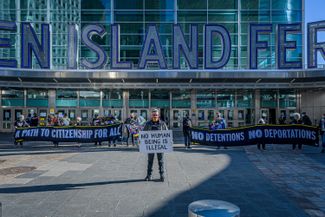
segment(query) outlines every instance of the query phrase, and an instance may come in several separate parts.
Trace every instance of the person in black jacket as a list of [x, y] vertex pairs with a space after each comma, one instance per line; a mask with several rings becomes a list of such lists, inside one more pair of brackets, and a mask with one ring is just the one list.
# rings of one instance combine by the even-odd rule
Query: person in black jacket
[[[145, 131], [162, 130], [168, 130], [166, 123], [164, 121], [160, 120], [159, 112], [158, 109], [153, 109], [152, 112], [151, 116], [151, 120], [146, 122], [146, 123], [143, 130]], [[148, 154], [147, 169], [147, 176], [145, 177], [145, 181], [150, 181], [152, 178], [152, 170], [155, 153], [150, 153]], [[158, 162], [160, 177], [160, 181], [164, 182], [164, 166], [163, 153], [157, 153]]]
[[[299, 113], [293, 113], [292, 116], [293, 117], [291, 123], [289, 124], [302, 124], [302, 122], [301, 117]], [[292, 149], [295, 150], [297, 145], [297, 144], [292, 144]], [[298, 148], [300, 151], [302, 148], [302, 144], [298, 144]]]
[[186, 115], [183, 119], [183, 131], [185, 147], [188, 149], [192, 148], [190, 147], [191, 143], [190, 138], [190, 127], [192, 126], [192, 122], [188, 115]]

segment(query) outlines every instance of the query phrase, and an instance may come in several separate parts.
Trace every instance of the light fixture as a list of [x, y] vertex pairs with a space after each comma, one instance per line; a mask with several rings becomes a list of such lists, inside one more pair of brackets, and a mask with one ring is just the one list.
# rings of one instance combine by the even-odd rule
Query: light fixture
[[189, 81], [189, 83], [192, 83], [192, 77]]
[[156, 79], [156, 83], [160, 82], [159, 81], [157, 77]]
[[21, 82], [22, 82], [22, 79], [19, 77], [16, 78]]
[[290, 83], [294, 83], [296, 79], [292, 79], [290, 82]]
[[90, 82], [88, 83], [92, 83], [90, 79], [88, 77], [87, 80]]
[[125, 82], [125, 80], [123, 78], [121, 79], [124, 84]]
[[59, 83], [58, 82], [54, 77], [53, 80], [55, 83]]
[[263, 79], [259, 79], [255, 82], [258, 83]]

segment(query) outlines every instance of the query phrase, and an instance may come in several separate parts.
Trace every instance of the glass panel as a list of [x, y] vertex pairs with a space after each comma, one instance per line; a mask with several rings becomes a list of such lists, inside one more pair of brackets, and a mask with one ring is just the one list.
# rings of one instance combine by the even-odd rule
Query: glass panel
[[209, 10], [214, 9], [228, 9], [232, 10], [237, 9], [237, 0], [226, 0], [228, 1], [220, 0], [209, 0], [208, 3]]
[[146, 110], [141, 110], [140, 113], [141, 116], [147, 120], [148, 120], [148, 111]]
[[217, 107], [234, 107], [234, 91], [219, 91], [221, 92], [217, 92]]
[[169, 91], [167, 90], [155, 90], [151, 91], [151, 107], [166, 108], [170, 107], [170, 102]]
[[10, 109], [6, 110], [8, 109], [4, 110], [3, 111], [3, 121], [11, 121], [11, 110]]
[[227, 120], [230, 121], [234, 119], [233, 117], [234, 115], [234, 111], [232, 110], [228, 110], [227, 115]]
[[11, 106], [9, 107], [18, 106], [24, 106], [24, 99], [3, 99], [1, 100], [2, 106]]
[[56, 92], [56, 98], [59, 99], [64, 99], [68, 98], [73, 99], [77, 99], [77, 91], [75, 90], [59, 89]]
[[46, 99], [27, 99], [27, 106], [36, 107], [48, 107], [48, 100]]
[[23, 99], [24, 97], [24, 91], [21, 89], [2, 89], [1, 91], [2, 99]]
[[176, 1], [178, 2], [178, 9], [196, 9], [194, 10], [202, 9], [206, 9], [207, 7], [207, 1], [205, 0], [187, 1], [189, 0], [180, 0]]
[[247, 108], [254, 107], [254, 96], [253, 98], [254, 93], [251, 91], [238, 91], [237, 94], [237, 107], [240, 108]]
[[48, 90], [42, 90], [32, 89], [28, 89], [27, 92], [27, 99], [47, 99], [48, 97]]
[[191, 106], [191, 95], [190, 91], [173, 91], [172, 94], [172, 107], [175, 108], [190, 108]]
[[96, 107], [100, 106], [100, 91], [80, 91], [80, 101], [79, 103], [80, 107]]
[[15, 121], [17, 121], [19, 117], [23, 114], [23, 110], [19, 109], [20, 110], [15, 110]]
[[137, 89], [135, 90], [129, 90], [129, 107], [139, 107], [137, 108], [149, 107], [149, 91], [147, 90], [141, 90]]
[[208, 110], [208, 118], [209, 122], [212, 122], [214, 120], [215, 116], [215, 111], [213, 110]]
[[174, 110], [173, 113], [173, 120], [175, 121], [179, 121], [180, 119], [180, 114], [179, 110]]
[[118, 0], [114, 0], [114, 5], [115, 9], [131, 9], [136, 10], [143, 9], [143, 0], [123, 0], [125, 1]]
[[241, 0], [241, 5], [242, 9], [247, 9], [251, 10], [258, 9], [258, 10], [270, 8], [270, 0]]
[[276, 91], [268, 90], [266, 91], [261, 91], [260, 100], [261, 98], [261, 107], [273, 107], [271, 108], [277, 107], [277, 93]]
[[81, 110], [81, 117], [82, 121], [88, 121], [88, 110]]
[[145, 8], [148, 9], [152, 9], [169, 10], [173, 10], [174, 8], [174, 0], [145, 0]]
[[278, 10], [301, 10], [302, 8], [302, 1], [300, 0], [289, 1], [289, 0], [286, 1], [282, 0], [272, 0], [272, 8]]
[[215, 92], [212, 90], [198, 90], [197, 95], [197, 107], [200, 108], [214, 108], [216, 106], [215, 97]]
[[103, 90], [103, 106], [106, 107], [118, 108], [123, 107], [123, 92], [120, 90]]
[[297, 106], [297, 98], [296, 94], [294, 90], [280, 90], [279, 93], [279, 98], [280, 108], [295, 107]]
[[244, 110], [238, 110], [238, 120], [244, 120], [244, 116], [245, 118], [244, 114]]
[[36, 107], [47, 107], [48, 105], [48, 90], [36, 89], [28, 89], [27, 92], [27, 106]]
[[198, 110], [198, 120], [205, 120], [205, 117], [204, 110]]
[[61, 99], [56, 99], [56, 106], [59, 107], [76, 107], [78, 103], [77, 104], [77, 100]]

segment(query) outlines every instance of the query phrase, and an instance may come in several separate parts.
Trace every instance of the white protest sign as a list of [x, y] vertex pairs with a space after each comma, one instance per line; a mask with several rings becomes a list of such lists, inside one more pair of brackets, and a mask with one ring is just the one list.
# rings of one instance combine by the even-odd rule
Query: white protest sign
[[158, 131], [140, 131], [139, 136], [139, 148], [140, 152], [145, 153], [159, 153], [172, 152], [173, 150], [173, 135], [172, 130], [166, 130], [160, 131], [156, 130]]

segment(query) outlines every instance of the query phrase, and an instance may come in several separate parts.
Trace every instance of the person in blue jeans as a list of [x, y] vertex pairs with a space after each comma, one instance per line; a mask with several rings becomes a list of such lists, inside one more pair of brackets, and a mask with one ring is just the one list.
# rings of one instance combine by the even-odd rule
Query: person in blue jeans
[[320, 120], [319, 125], [321, 137], [322, 146], [322, 150], [321, 153], [325, 153], [325, 112]]

